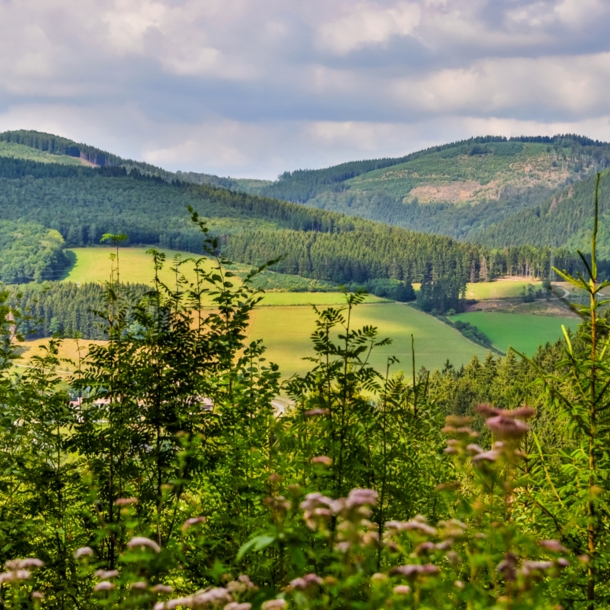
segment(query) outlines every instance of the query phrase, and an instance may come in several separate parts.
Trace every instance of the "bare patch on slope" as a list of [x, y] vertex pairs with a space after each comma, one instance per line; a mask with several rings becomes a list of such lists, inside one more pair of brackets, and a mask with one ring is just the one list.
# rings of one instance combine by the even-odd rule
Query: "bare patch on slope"
[[482, 186], [479, 182], [471, 181], [459, 182], [455, 181], [446, 183], [426, 184], [416, 187], [411, 190], [407, 199], [413, 201], [416, 197], [419, 203], [458, 203], [464, 201], [470, 200], [473, 196]]

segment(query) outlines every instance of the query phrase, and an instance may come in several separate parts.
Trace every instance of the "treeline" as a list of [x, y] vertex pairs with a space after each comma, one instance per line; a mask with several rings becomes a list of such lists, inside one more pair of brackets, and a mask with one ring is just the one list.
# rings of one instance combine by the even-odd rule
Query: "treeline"
[[469, 246], [444, 237], [406, 232], [391, 228], [383, 228], [379, 233], [375, 231], [356, 231], [336, 234], [286, 231], [275, 233], [264, 231], [247, 232], [227, 237], [224, 243], [224, 251], [230, 258], [256, 265], [283, 255], [276, 267], [278, 271], [329, 280], [340, 283], [361, 282], [377, 278], [391, 278], [413, 282], [433, 281], [446, 277], [459, 277], [465, 282], [489, 281], [505, 276], [549, 277], [551, 265], [572, 272], [581, 270], [583, 264], [577, 255], [564, 249], [537, 248], [526, 246], [492, 250], [473, 245]]
[[[92, 283], [78, 284], [70, 282], [49, 282], [42, 284], [33, 284], [10, 288], [8, 302], [11, 307], [23, 313], [23, 317], [17, 321], [19, 330], [26, 338], [50, 337], [55, 335], [67, 337], [81, 337], [85, 339], [104, 340], [108, 338], [107, 330], [101, 323], [102, 319], [99, 314], [105, 305], [104, 296], [104, 287], [100, 284]], [[129, 296], [128, 300], [137, 302], [150, 290], [149, 286], [138, 284], [124, 284], [120, 289]]]
[[12, 221], [0, 220], [0, 281], [5, 283], [16, 284], [33, 281], [40, 281], [48, 276], [58, 277], [68, 264], [69, 260], [63, 249], [64, 241], [59, 232], [25, 220]]

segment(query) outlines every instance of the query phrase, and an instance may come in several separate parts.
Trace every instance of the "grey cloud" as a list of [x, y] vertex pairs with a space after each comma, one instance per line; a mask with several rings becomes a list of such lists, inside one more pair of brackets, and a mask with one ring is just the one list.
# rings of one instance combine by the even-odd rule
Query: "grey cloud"
[[273, 176], [285, 169], [316, 167], [355, 158], [404, 154], [423, 146], [495, 130], [503, 135], [554, 129], [589, 130], [588, 135], [607, 132], [606, 101], [610, 93], [609, 3], [604, 0], [235, 0], [48, 0], [0, 0], [0, 127], [48, 129], [138, 158], [144, 156], [168, 167], [237, 175]]

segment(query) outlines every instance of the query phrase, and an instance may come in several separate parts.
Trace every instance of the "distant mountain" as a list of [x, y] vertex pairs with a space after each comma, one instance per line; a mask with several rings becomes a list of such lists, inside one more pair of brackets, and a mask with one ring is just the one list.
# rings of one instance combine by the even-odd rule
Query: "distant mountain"
[[459, 239], [475, 239], [481, 231], [524, 209], [538, 206], [568, 185], [577, 183], [592, 173], [610, 166], [610, 144], [574, 135], [548, 137], [526, 137], [520, 138], [482, 137], [431, 148], [400, 158], [352, 162], [321, 170], [302, 170], [284, 173], [275, 183], [250, 185], [235, 181], [231, 188], [278, 198], [419, 231], [449, 235]]

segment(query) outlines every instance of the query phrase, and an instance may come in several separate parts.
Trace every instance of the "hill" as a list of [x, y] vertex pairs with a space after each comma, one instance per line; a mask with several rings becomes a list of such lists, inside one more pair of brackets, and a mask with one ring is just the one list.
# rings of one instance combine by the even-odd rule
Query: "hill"
[[[20, 131], [0, 134], [0, 145], [7, 154], [0, 156], [0, 220], [34, 219], [43, 226], [58, 231], [71, 248], [98, 244], [103, 233], [128, 233], [131, 244], [144, 244], [201, 253], [201, 235], [187, 215], [189, 205], [205, 218], [223, 253], [238, 262], [255, 265], [280, 257], [276, 271], [330, 282], [365, 284], [381, 278], [403, 282], [436, 281], [442, 278], [459, 278], [450, 290], [456, 290], [467, 281], [487, 280], [500, 275], [546, 275], [550, 261], [549, 252], [524, 246], [492, 252], [473, 243], [462, 244], [448, 237], [424, 234], [335, 212], [236, 191], [209, 184], [195, 184], [176, 179], [178, 175], [48, 134]], [[496, 177], [510, 155], [526, 155], [526, 149], [552, 146], [539, 142], [490, 141], [482, 144], [449, 145], [409, 156], [409, 161], [384, 160], [349, 164], [338, 173], [323, 170], [317, 182], [326, 184], [335, 176], [352, 176], [350, 184], [391, 182], [383, 172], [410, 175], [414, 162], [426, 167], [429, 175], [460, 166], [462, 157], [481, 159], [475, 165], [462, 164], [463, 174], [482, 181]], [[486, 204], [469, 205], [409, 203], [432, 211], [448, 207], [463, 215], [462, 210], [483, 210]], [[590, 163], [594, 166], [606, 164], [605, 145], [585, 141], [578, 145], [599, 153]], [[567, 251], [555, 255], [569, 269], [575, 260]], [[399, 179], [392, 188], [401, 189]]]
[[482, 231], [519, 211], [539, 205], [566, 186], [577, 183], [591, 174], [610, 165], [610, 145], [578, 136], [564, 136], [521, 138], [482, 137], [431, 148], [400, 158], [352, 162], [321, 170], [302, 170], [284, 173], [275, 183], [257, 185], [237, 183], [232, 188], [274, 197], [415, 230], [473, 239]]
[[128, 233], [131, 244], [145, 244], [197, 253], [202, 253], [202, 235], [189, 216], [187, 207], [192, 207], [205, 219], [222, 252], [237, 262], [256, 265], [283, 256], [276, 266], [277, 271], [339, 283], [362, 283], [381, 277], [401, 282], [420, 281], [428, 277], [456, 277], [464, 279], [480, 256], [477, 247], [458, 243], [446, 237], [431, 236], [269, 198], [250, 195], [208, 185], [195, 185], [146, 173], [137, 167], [127, 168], [109, 154], [106, 165], [91, 167], [91, 161], [98, 152], [85, 150], [88, 166], [71, 162], [69, 143], [49, 137], [30, 141], [19, 131], [20, 142], [5, 142], [11, 149], [11, 155], [0, 156], [0, 221], [20, 222], [27, 219], [59, 233], [69, 246], [97, 245], [104, 233]]
[[[448, 237], [424, 234], [323, 210], [203, 184], [196, 185], [144, 172], [142, 168], [117, 165], [119, 158], [108, 154], [106, 165], [95, 167], [74, 164], [70, 142], [39, 134], [26, 137], [28, 132], [18, 132], [20, 141], [4, 142], [12, 148], [13, 156], [0, 156], [0, 220], [36, 222], [60, 233], [70, 247], [97, 245], [104, 233], [128, 233], [131, 244], [146, 244], [201, 254], [201, 234], [188, 217], [187, 206], [192, 207], [206, 220], [223, 253], [237, 262], [256, 265], [281, 257], [275, 268], [279, 272], [338, 283], [365, 283], [382, 277], [403, 282], [459, 278], [450, 290], [456, 290], [468, 280], [487, 279], [502, 273], [543, 273], [549, 262], [548, 253], [528, 248], [492, 253], [471, 244], [461, 244]], [[101, 152], [84, 149], [88, 162]], [[42, 153], [45, 161], [33, 158]]]

